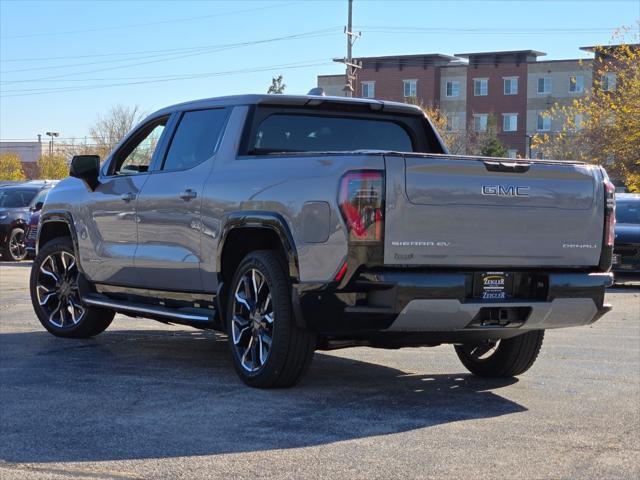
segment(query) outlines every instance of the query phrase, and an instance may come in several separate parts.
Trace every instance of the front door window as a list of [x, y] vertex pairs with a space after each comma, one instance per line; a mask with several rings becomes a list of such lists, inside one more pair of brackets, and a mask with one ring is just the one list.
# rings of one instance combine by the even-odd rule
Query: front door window
[[113, 169], [112, 174], [119, 175], [127, 175], [148, 172], [153, 156], [165, 127], [167, 122], [167, 117], [145, 127], [117, 152], [113, 164]]

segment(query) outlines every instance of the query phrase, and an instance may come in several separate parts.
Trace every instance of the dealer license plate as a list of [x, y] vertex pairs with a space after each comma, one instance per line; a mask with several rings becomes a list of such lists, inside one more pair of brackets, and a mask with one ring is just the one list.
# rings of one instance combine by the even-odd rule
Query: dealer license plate
[[513, 295], [513, 279], [511, 273], [499, 272], [485, 272], [481, 273], [476, 273], [474, 280], [474, 297], [486, 300], [498, 301], [507, 299]]

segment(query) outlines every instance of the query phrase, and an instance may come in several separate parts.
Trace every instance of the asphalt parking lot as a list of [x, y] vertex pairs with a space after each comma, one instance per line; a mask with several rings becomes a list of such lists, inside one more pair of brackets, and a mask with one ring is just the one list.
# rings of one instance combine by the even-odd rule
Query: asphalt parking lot
[[234, 375], [223, 338], [210, 333], [119, 316], [103, 335], [83, 341], [57, 339], [45, 332], [32, 312], [27, 286], [30, 263], [12, 264], [0, 262], [0, 478], [106, 478], [385, 478], [638, 478], [640, 474], [640, 288], [630, 286], [611, 290], [607, 298], [615, 309], [593, 326], [548, 332], [540, 357], [531, 370], [517, 380], [485, 381], [468, 375], [449, 346], [390, 351], [361, 348], [318, 354], [302, 384], [290, 390], [262, 391], [246, 388]]

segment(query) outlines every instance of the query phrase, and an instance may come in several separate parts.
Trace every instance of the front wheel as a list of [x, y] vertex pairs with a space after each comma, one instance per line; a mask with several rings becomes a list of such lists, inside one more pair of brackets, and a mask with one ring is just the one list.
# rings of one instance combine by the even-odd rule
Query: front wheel
[[235, 273], [229, 292], [226, 319], [229, 345], [235, 370], [243, 381], [250, 386], [260, 388], [289, 387], [298, 382], [310, 365], [316, 346], [316, 339], [314, 335], [301, 329], [296, 325], [292, 309], [290, 291], [290, 283], [286, 275], [281, 261], [275, 252], [266, 250], [249, 253], [240, 264]]
[[113, 311], [84, 306], [81, 301], [78, 285], [80, 275], [74, 250], [71, 240], [67, 237], [55, 239], [49, 242], [40, 250], [33, 263], [30, 280], [30, 290], [33, 307], [39, 320], [46, 330], [56, 336], [71, 338], [87, 338], [103, 332], [111, 323], [115, 315]]
[[470, 345], [456, 345], [455, 350], [463, 365], [473, 374], [485, 377], [512, 377], [522, 374], [532, 366], [538, 355], [543, 342], [544, 330], [535, 330], [509, 339]]
[[25, 231], [21, 228], [18, 227], [11, 230], [8, 237], [6, 245], [3, 252], [3, 257], [11, 261], [20, 261], [25, 259], [27, 255], [25, 240], [26, 242]]

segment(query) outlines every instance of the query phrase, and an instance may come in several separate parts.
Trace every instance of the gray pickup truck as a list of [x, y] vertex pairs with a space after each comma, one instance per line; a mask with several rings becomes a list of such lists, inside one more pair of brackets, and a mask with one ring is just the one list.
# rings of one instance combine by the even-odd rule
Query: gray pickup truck
[[169, 107], [152, 114], [122, 140], [102, 164], [97, 156], [74, 156], [69, 175], [50, 192], [42, 213], [30, 285], [34, 309], [43, 326], [57, 337], [86, 338], [106, 330], [116, 313], [226, 332], [235, 368], [244, 382], [254, 387], [283, 387], [295, 384], [308, 368], [315, 351], [363, 345], [384, 348], [453, 344], [465, 368], [480, 376], [513, 376], [525, 372], [537, 358], [545, 329], [591, 324], [611, 308], [604, 304], [605, 287], [610, 286], [614, 215], [614, 189], [602, 168], [577, 162], [517, 160], [448, 155], [439, 135], [419, 108], [400, 103], [315, 96], [249, 95], [200, 100]]

